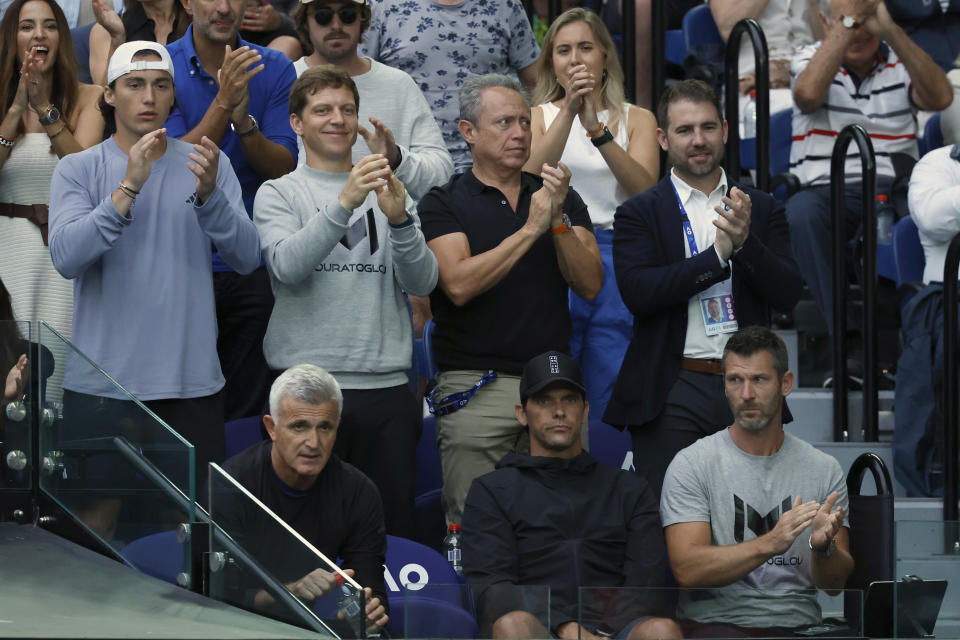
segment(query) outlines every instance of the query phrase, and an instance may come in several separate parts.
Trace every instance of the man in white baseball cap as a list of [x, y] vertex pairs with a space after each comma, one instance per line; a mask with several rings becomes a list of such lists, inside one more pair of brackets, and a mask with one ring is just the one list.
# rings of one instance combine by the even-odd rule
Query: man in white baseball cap
[[[108, 64], [108, 83], [100, 107], [115, 133], [103, 142], [58, 164], [52, 183], [50, 210], [50, 246], [53, 263], [62, 275], [75, 281], [73, 340], [76, 346], [195, 447], [198, 478], [203, 478], [208, 460], [221, 461], [224, 456], [222, 376], [216, 350], [217, 331], [210, 260], [213, 246], [237, 272], [248, 273], [258, 266], [260, 255], [258, 232], [245, 212], [239, 183], [230, 164], [209, 137], [194, 145], [167, 136], [164, 124], [174, 104], [174, 67], [166, 48], [154, 42], [132, 41], [117, 47]], [[84, 416], [82, 437], [123, 435], [140, 445], [143, 431], [135, 425], [147, 415], [124, 395], [85, 373], [91, 368], [68, 360], [64, 381], [65, 428], [71, 428], [71, 416]], [[98, 421], [104, 433], [91, 433], [92, 425], [106, 412], [111, 418]]]

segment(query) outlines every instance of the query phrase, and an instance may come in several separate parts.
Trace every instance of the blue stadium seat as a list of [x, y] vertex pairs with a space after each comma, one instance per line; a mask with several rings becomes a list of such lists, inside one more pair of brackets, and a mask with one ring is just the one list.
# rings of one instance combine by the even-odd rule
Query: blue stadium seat
[[684, 15], [682, 23], [682, 33], [686, 52], [690, 52], [701, 47], [717, 45], [723, 50], [724, 42], [707, 4], [702, 4], [692, 8]]
[[226, 455], [227, 459], [263, 440], [261, 429], [262, 416], [251, 416], [230, 421], [225, 424], [225, 433]]
[[433, 379], [439, 371], [434, 360], [432, 348], [432, 334], [436, 324], [431, 316], [426, 322], [423, 329], [423, 337], [415, 340], [414, 353], [414, 364], [417, 371], [418, 375], [429, 381]]
[[[407, 637], [426, 638], [476, 638], [476, 622], [471, 613], [471, 600], [467, 588], [442, 554], [435, 550], [411, 540], [388, 535], [385, 571], [388, 599], [391, 611], [389, 629], [401, 635], [406, 631]], [[404, 585], [409, 585], [409, 591], [404, 595]]]
[[446, 522], [442, 504], [442, 488], [437, 488], [416, 496], [414, 507], [414, 512], [416, 532], [416, 542], [442, 552], [442, 544], [446, 531]]
[[423, 419], [423, 427], [416, 451], [416, 476], [415, 495], [419, 496], [441, 487], [442, 481], [441, 459], [436, 443], [435, 417], [429, 415]]
[[184, 547], [177, 539], [175, 531], [166, 531], [145, 536], [132, 541], [122, 549], [121, 555], [138, 570], [154, 577], [176, 585], [176, 576], [182, 569], [184, 558]]
[[892, 238], [893, 253], [896, 270], [896, 276], [895, 280], [898, 287], [910, 282], [922, 282], [925, 265], [925, 257], [919, 237], [918, 228], [912, 218], [906, 217], [898, 221], [894, 227]]
[[682, 30], [668, 30], [664, 32], [664, 60], [681, 66], [686, 55], [687, 49], [685, 42], [684, 34]]
[[921, 157], [930, 151], [944, 146], [944, 142], [941, 124], [941, 113], [938, 112], [928, 119], [924, 127], [923, 135], [918, 141], [919, 152]]
[[625, 462], [628, 469], [632, 467], [632, 443], [628, 430], [620, 431], [598, 420], [589, 422], [588, 433], [589, 453], [602, 464], [618, 468], [624, 468]]

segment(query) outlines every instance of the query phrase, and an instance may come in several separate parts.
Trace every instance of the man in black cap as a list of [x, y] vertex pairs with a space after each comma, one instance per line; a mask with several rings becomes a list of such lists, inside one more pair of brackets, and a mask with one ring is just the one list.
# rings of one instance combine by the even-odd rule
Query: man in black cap
[[[587, 422], [588, 406], [579, 365], [569, 356], [552, 350], [531, 359], [524, 368], [520, 384], [520, 402], [515, 406], [516, 418], [530, 434], [530, 456], [510, 452], [501, 459], [496, 470], [474, 480], [463, 513], [463, 566], [477, 598], [482, 638], [547, 638], [550, 632], [561, 638], [617, 637], [626, 639], [683, 637], [671, 619], [652, 617], [657, 608], [656, 587], [662, 586], [666, 557], [656, 501], [644, 478], [599, 463], [582, 449], [581, 428]], [[604, 587], [605, 598], [584, 597], [582, 624], [578, 623], [579, 587]]]

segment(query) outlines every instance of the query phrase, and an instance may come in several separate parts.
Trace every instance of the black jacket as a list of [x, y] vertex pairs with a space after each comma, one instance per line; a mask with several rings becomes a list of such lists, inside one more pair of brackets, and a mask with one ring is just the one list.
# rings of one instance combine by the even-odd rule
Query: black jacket
[[[383, 571], [386, 548], [386, 538], [381, 498], [374, 484], [356, 468], [332, 454], [311, 488], [295, 495], [275, 474], [271, 461], [272, 441], [263, 441], [228, 459], [223, 466], [228, 473], [331, 560], [342, 559], [341, 567], [355, 570], [354, 578], [362, 586], [369, 587], [384, 607], [388, 607]], [[214, 519], [268, 571], [285, 584], [299, 579], [316, 568], [327, 568], [289, 533], [242, 497], [237, 490], [220, 480], [215, 482], [212, 499]]]
[[[678, 377], [686, 335], [688, 302], [690, 298], [731, 276], [729, 268], [722, 270], [713, 244], [695, 256], [686, 259], [681, 213], [669, 174], [652, 188], [626, 201], [616, 210], [613, 243], [613, 255], [616, 278], [623, 301], [634, 316], [633, 336], [620, 370], [613, 394], [603, 417], [604, 422], [620, 427], [646, 424], [660, 414], [669, 391]], [[784, 312], [790, 311], [799, 299], [803, 285], [799, 269], [792, 256], [784, 206], [767, 193], [732, 184], [745, 191], [752, 201], [750, 233], [741, 250], [733, 256], [733, 294], [737, 320], [741, 328], [754, 325], [769, 326], [771, 308]]]
[[[544, 620], [545, 588], [524, 590], [517, 585], [548, 585], [550, 589], [550, 626], [554, 629], [564, 622], [578, 619], [578, 587], [659, 587], [663, 584], [666, 562], [665, 546], [656, 502], [645, 480], [633, 473], [602, 465], [585, 452], [570, 460], [508, 453], [498, 464], [496, 470], [475, 480], [467, 496], [463, 517], [463, 564], [467, 578], [477, 596], [481, 634], [500, 616], [514, 609], [525, 609]], [[608, 592], [606, 599], [597, 590], [587, 599], [597, 606], [603, 600], [603, 610], [594, 605], [584, 617], [618, 629], [638, 616], [652, 614], [659, 604], [637, 591], [619, 594]]]

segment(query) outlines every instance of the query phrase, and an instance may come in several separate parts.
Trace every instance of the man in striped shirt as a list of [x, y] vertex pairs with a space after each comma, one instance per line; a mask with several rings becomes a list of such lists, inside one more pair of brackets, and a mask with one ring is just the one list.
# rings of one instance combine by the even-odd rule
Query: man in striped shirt
[[[918, 156], [916, 110], [940, 111], [952, 102], [952, 89], [940, 67], [892, 20], [882, 0], [830, 0], [828, 20], [824, 15], [824, 41], [800, 49], [793, 57], [791, 73], [794, 100], [791, 172], [797, 175], [804, 189], [791, 198], [786, 207], [794, 256], [832, 334], [831, 235], [829, 196], [831, 154], [837, 134], [848, 124], [862, 125], [870, 136], [877, 159], [877, 193], [889, 193], [892, 182], [897, 177], [898, 157], [906, 161], [907, 172]], [[852, 236], [858, 227], [861, 214], [860, 158], [855, 148], [850, 149], [845, 170], [846, 184], [847, 232]]]

